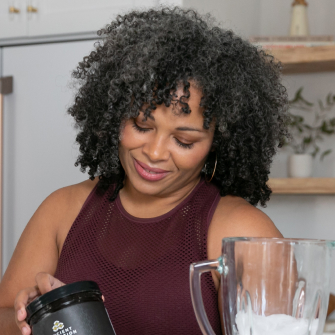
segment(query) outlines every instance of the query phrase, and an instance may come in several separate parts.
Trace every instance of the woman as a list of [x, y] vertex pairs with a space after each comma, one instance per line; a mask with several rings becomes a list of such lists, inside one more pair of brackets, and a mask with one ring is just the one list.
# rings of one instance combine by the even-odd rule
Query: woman
[[[117, 334], [201, 334], [194, 315], [189, 292], [188, 271], [190, 263], [220, 256], [221, 238], [229, 236], [248, 236], [281, 237], [280, 233], [269, 218], [254, 206], [259, 203], [264, 206], [271, 192], [266, 184], [273, 155], [286, 136], [285, 129], [287, 101], [286, 90], [280, 83], [280, 66], [268, 55], [232, 33], [214, 26], [195, 12], [174, 8], [130, 13], [117, 19], [100, 32], [103, 39], [92, 53], [81, 62], [74, 74], [81, 84], [73, 105], [69, 110], [79, 129], [77, 140], [80, 146], [80, 155], [76, 164], [89, 173], [90, 180], [58, 190], [49, 196], [40, 206], [24, 230], [0, 287], [0, 322], [6, 334], [30, 334], [31, 330], [25, 321], [25, 307], [33, 298], [65, 283], [87, 279], [97, 281], [105, 297], [105, 304]], [[220, 276], [215, 273], [204, 279], [203, 294], [208, 315], [215, 331], [220, 334], [221, 328], [217, 301]]]

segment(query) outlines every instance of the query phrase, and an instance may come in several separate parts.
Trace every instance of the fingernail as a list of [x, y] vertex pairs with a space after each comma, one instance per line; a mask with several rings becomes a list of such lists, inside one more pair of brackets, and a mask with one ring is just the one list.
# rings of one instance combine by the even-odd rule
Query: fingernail
[[22, 333], [23, 335], [28, 334], [29, 331], [27, 327], [23, 327], [22, 329]]

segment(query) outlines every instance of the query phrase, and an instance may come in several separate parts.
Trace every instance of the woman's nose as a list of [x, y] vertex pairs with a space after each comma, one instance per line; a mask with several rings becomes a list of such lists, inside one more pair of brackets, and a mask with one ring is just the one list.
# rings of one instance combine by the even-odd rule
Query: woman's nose
[[168, 160], [170, 155], [169, 151], [167, 147], [167, 139], [162, 136], [157, 136], [150, 137], [150, 139], [143, 147], [143, 153], [148, 156], [148, 157], [151, 161]]

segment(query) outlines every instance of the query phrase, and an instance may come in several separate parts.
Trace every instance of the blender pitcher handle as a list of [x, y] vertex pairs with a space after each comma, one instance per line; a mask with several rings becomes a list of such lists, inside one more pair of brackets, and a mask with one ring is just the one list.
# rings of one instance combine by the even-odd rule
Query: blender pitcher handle
[[208, 319], [204, 306], [201, 291], [201, 274], [212, 270], [216, 270], [222, 273], [222, 268], [223, 266], [221, 257], [216, 260], [207, 260], [194, 263], [190, 264], [190, 289], [192, 302], [196, 318], [198, 322], [199, 326], [201, 330], [204, 335], [215, 335], [213, 330]]

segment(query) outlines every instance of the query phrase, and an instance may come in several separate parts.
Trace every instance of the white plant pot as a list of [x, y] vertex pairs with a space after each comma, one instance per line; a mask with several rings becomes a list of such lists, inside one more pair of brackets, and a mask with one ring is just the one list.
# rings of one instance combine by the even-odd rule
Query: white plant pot
[[288, 159], [288, 173], [289, 177], [298, 178], [304, 178], [311, 177], [312, 175], [312, 167], [313, 159], [311, 155], [309, 154], [293, 154], [295, 155], [290, 155]]

